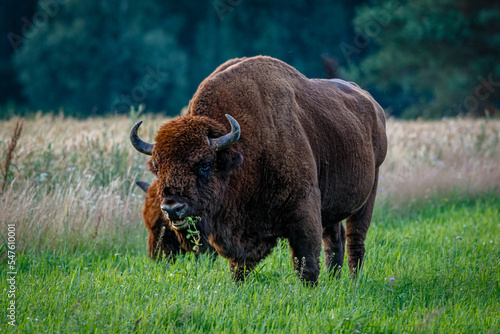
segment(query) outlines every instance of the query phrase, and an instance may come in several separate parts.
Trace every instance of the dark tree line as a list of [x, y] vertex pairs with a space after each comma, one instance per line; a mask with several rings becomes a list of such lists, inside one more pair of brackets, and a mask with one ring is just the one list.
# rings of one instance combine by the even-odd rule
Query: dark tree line
[[199, 84], [215, 67], [229, 58], [262, 54], [278, 58], [292, 65], [309, 77], [339, 77], [356, 81], [369, 90], [395, 116], [418, 117], [437, 117], [469, 113], [494, 113], [498, 105], [500, 73], [498, 62], [500, 49], [499, 4], [483, 0], [346, 1], [306, 0], [278, 1], [248, 0], [170, 1], [144, 0], [140, 1], [120, 0], [87, 1], [67, 0], [3, 0], [0, 10], [2, 39], [0, 46], [0, 104], [3, 115], [24, 110], [63, 110], [68, 114], [83, 116], [112, 112], [125, 113], [133, 106], [145, 103], [147, 110], [175, 115], [179, 113]]

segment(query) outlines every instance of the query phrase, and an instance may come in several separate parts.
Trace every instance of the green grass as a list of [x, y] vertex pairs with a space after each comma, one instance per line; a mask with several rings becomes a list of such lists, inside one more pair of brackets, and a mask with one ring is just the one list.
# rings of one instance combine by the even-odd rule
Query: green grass
[[17, 258], [16, 328], [6, 325], [7, 291], [7, 272], [5, 263], [1, 268], [0, 278], [2, 293], [1, 331], [29, 333], [59, 332], [138, 333], [190, 332], [201, 333], [271, 333], [275, 332], [294, 333], [362, 332], [375, 333], [428, 332], [451, 333], [500, 333], [500, 197], [492, 195], [469, 200], [450, 200], [436, 197], [433, 204], [396, 213], [382, 207], [377, 210], [368, 236], [365, 266], [358, 281], [351, 279], [345, 267], [340, 280], [328, 279], [323, 265], [318, 287], [309, 288], [302, 285], [293, 272], [287, 243], [283, 241], [244, 283], [239, 285], [230, 280], [227, 261], [219, 257], [214, 263], [205, 255], [197, 259], [192, 255], [181, 257], [174, 263], [154, 262], [146, 257], [146, 230], [136, 229], [140, 236], [131, 238], [142, 242], [125, 243], [126, 248], [116, 243], [103, 250], [90, 247], [69, 251], [64, 248], [41, 252], [25, 252]]

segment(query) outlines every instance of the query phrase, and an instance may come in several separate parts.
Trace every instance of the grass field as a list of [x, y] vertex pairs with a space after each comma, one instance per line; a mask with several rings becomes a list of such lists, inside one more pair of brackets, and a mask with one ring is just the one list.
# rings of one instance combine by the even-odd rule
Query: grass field
[[[345, 268], [341, 280], [328, 279], [323, 265], [317, 289], [304, 287], [294, 274], [286, 241], [282, 242], [245, 282], [239, 286], [230, 280], [227, 261], [221, 258], [213, 261], [207, 257], [182, 256], [175, 262], [152, 262], [146, 255], [146, 231], [141, 222], [142, 193], [132, 184], [135, 178], [151, 181], [152, 177], [145, 169], [146, 157], [133, 151], [127, 141], [128, 130], [135, 118], [117, 117], [79, 121], [61, 117], [39, 116], [25, 122], [5, 191], [0, 198], [0, 233], [7, 239], [9, 225], [14, 225], [16, 242], [15, 275], [10, 274], [7, 261], [0, 266], [0, 313], [1, 331], [29, 333], [80, 332], [124, 333], [203, 332], [250, 333], [295, 332], [383, 332], [500, 333], [500, 171], [499, 121], [447, 120], [436, 122], [388, 122], [390, 151], [381, 173], [379, 197], [368, 239], [365, 265], [359, 279], [353, 281]], [[0, 126], [0, 158], [4, 159], [7, 143], [15, 123], [12, 119]], [[145, 130], [140, 135], [150, 142], [163, 119], [145, 115]], [[15, 289], [16, 327], [9, 326], [8, 310], [12, 285]], [[7, 279], [14, 276], [15, 284]]]

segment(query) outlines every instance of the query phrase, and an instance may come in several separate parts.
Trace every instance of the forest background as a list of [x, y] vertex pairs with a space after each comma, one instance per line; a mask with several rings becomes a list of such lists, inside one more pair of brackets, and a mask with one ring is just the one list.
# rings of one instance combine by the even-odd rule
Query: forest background
[[3, 0], [0, 5], [0, 119], [41, 110], [79, 117], [116, 113], [124, 114], [144, 103], [149, 112], [159, 112], [166, 116], [178, 115], [203, 79], [220, 64], [233, 57], [268, 55], [285, 61], [309, 77], [326, 78], [337, 77], [354, 81], [372, 93], [390, 115], [403, 118], [438, 118], [461, 115], [482, 116], [496, 114], [500, 96], [500, 3], [486, 0], [424, 0], [402, 1], [363, 0], [317, 1], [293, 0], [264, 1], [258, 0], [167, 1], [147, 0], [140, 1], [118, 0], [86, 1], [66, 0]]

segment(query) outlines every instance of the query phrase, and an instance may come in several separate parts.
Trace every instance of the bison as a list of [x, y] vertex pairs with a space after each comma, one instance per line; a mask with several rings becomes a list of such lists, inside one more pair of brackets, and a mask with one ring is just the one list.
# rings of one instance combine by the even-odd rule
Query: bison
[[[160, 259], [161, 257], [170, 258], [174, 255], [179, 254], [185, 254], [187, 250], [192, 250], [194, 243], [190, 240], [184, 239], [180, 240], [171, 228], [169, 220], [165, 218], [160, 206], [162, 202], [158, 196], [158, 183], [155, 179], [151, 184], [141, 181], [136, 182], [137, 186], [141, 188], [146, 193], [145, 200], [142, 212], [144, 223], [148, 231], [148, 241], [147, 248], [149, 256], [154, 259]], [[200, 246], [197, 248], [195, 253], [202, 253], [208, 250], [212, 253], [216, 252], [208, 243], [206, 235], [199, 235], [199, 242]]]
[[[197, 224], [218, 253], [229, 260], [233, 279], [241, 280], [263, 259], [269, 254], [279, 238], [288, 238], [294, 267], [300, 278], [309, 284], [316, 284], [319, 273], [319, 257], [323, 241], [327, 268], [337, 278], [343, 265], [346, 242], [350, 273], [356, 277], [365, 253], [364, 243], [371, 220], [377, 189], [379, 168], [386, 156], [387, 146], [384, 111], [371, 95], [355, 84], [341, 80], [309, 79], [282, 61], [266, 56], [234, 59], [222, 65], [201, 83], [190, 102], [186, 116], [176, 118], [161, 126], [155, 137], [155, 145], [142, 141], [136, 133], [142, 122], [138, 122], [130, 131], [131, 142], [138, 151], [151, 156], [148, 167], [158, 178], [157, 195], [164, 213], [181, 239], [186, 237], [186, 222], [194, 217], [199, 219]], [[346, 227], [341, 223], [346, 218]]]

